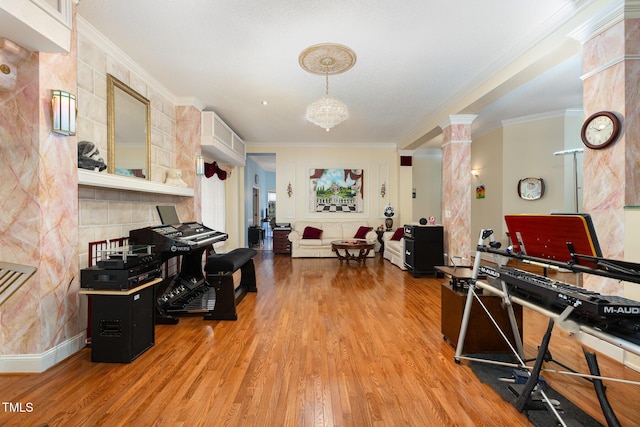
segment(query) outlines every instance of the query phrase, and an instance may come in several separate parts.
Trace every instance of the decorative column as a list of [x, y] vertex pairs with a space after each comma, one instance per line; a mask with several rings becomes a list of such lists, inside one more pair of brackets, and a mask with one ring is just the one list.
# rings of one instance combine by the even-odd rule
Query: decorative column
[[[451, 115], [439, 125], [443, 129], [442, 184], [443, 188], [442, 213], [444, 232], [444, 250], [448, 257], [457, 256], [469, 258], [470, 252], [469, 246], [471, 229], [471, 149], [471, 124], [477, 115]], [[444, 262], [450, 262], [447, 258]]]
[[[637, 166], [640, 162], [640, 123], [637, 119], [639, 115], [640, 95], [637, 89], [640, 85], [640, 12], [637, 2], [625, 1], [599, 21], [586, 23], [583, 34], [578, 30], [573, 36], [583, 42], [583, 102], [585, 118], [596, 112], [605, 110], [615, 113], [622, 121], [622, 131], [618, 140], [604, 149], [596, 150], [585, 148], [584, 157], [584, 170], [583, 211], [591, 214], [604, 258], [625, 259], [624, 240], [624, 206], [638, 205], [640, 201], [640, 170]], [[619, 281], [586, 274], [584, 286], [604, 294], [622, 295], [622, 285]], [[598, 29], [594, 34], [593, 27]]]
[[[36, 273], [10, 297], [4, 301], [0, 310], [0, 355], [26, 355], [41, 354], [64, 343], [64, 348], [26, 366], [19, 362], [0, 367], [2, 371], [13, 370], [43, 370], [67, 355], [84, 346], [84, 336], [79, 314], [78, 203], [77, 137], [52, 133], [51, 112], [52, 89], [58, 89], [78, 94], [75, 27], [75, 23], [69, 53], [31, 53], [9, 40], [0, 38], [0, 64], [3, 76], [0, 80], [0, 138], [3, 149], [0, 164], [0, 210], [2, 214], [0, 240], [0, 260], [37, 267]], [[78, 96], [79, 108], [86, 107], [82, 97]]]
[[200, 154], [201, 130], [201, 111], [197, 107], [190, 105], [185, 106], [176, 106], [176, 167], [181, 170], [183, 179], [189, 186], [193, 186], [194, 190], [194, 196], [193, 200], [186, 198], [177, 205], [180, 218], [191, 219], [200, 222], [202, 221], [201, 208], [201, 181], [202, 177], [196, 177], [195, 172], [195, 159], [196, 155]]

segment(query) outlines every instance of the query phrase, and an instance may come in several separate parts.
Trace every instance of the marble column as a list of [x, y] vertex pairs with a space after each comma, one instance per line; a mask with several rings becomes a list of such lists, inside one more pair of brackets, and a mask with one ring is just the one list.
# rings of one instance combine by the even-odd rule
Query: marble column
[[[2, 142], [2, 155], [0, 159], [0, 229], [0, 260], [37, 267], [36, 273], [0, 306], [0, 355], [41, 354], [64, 342], [84, 343], [79, 310], [78, 223], [77, 138], [51, 132], [51, 101], [53, 88], [77, 94], [76, 38], [73, 30], [70, 53], [56, 53], [30, 52], [8, 40], [0, 39], [0, 64], [7, 73], [0, 84], [0, 138]], [[78, 98], [79, 108], [83, 108], [83, 100]]]
[[194, 198], [184, 198], [177, 206], [180, 218], [187, 218], [200, 222], [202, 221], [201, 210], [201, 177], [195, 176], [195, 161], [196, 155], [200, 154], [201, 130], [201, 110], [194, 106], [176, 106], [176, 167], [182, 171], [183, 179], [189, 186], [194, 188]]
[[[459, 256], [469, 259], [470, 253], [471, 213], [471, 196], [472, 192], [471, 183], [471, 124], [477, 115], [451, 115], [439, 125], [443, 129], [442, 184], [443, 188], [442, 213], [444, 232], [444, 250], [448, 257]], [[449, 262], [449, 258], [444, 261]]]
[[[602, 110], [614, 112], [622, 121], [622, 131], [618, 140], [604, 149], [596, 150], [585, 148], [584, 159], [584, 191], [583, 211], [591, 214], [604, 258], [624, 259], [624, 205], [639, 205], [640, 173], [640, 124], [637, 119], [639, 114], [640, 96], [638, 89], [640, 82], [640, 16], [626, 3], [617, 16], [607, 15], [607, 20], [591, 22], [589, 28], [599, 28], [597, 32], [587, 32], [578, 38], [583, 42], [583, 101], [585, 117]], [[615, 280], [586, 275], [583, 286], [605, 294], [622, 295], [622, 284]]]

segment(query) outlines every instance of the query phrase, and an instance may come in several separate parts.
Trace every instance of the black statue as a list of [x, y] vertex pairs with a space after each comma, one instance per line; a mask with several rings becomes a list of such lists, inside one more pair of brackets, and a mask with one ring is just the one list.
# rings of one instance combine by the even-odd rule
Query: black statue
[[107, 166], [100, 154], [98, 149], [94, 143], [87, 141], [80, 141], [78, 144], [78, 167], [84, 169], [103, 171], [107, 168]]

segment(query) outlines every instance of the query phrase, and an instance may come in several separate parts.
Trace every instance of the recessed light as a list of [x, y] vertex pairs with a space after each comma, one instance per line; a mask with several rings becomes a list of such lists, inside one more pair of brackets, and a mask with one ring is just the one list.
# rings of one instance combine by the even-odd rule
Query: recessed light
[[264, 106], [268, 105], [268, 101], [264, 100], [261, 102], [263, 106]]

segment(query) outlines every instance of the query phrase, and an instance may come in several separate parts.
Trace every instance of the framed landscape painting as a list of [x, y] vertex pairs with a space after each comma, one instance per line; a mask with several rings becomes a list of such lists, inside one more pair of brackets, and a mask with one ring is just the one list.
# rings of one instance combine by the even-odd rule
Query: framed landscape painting
[[342, 169], [330, 168], [322, 169], [314, 168], [309, 170], [309, 206], [310, 212], [336, 213], [362, 213], [364, 209], [364, 169]]

